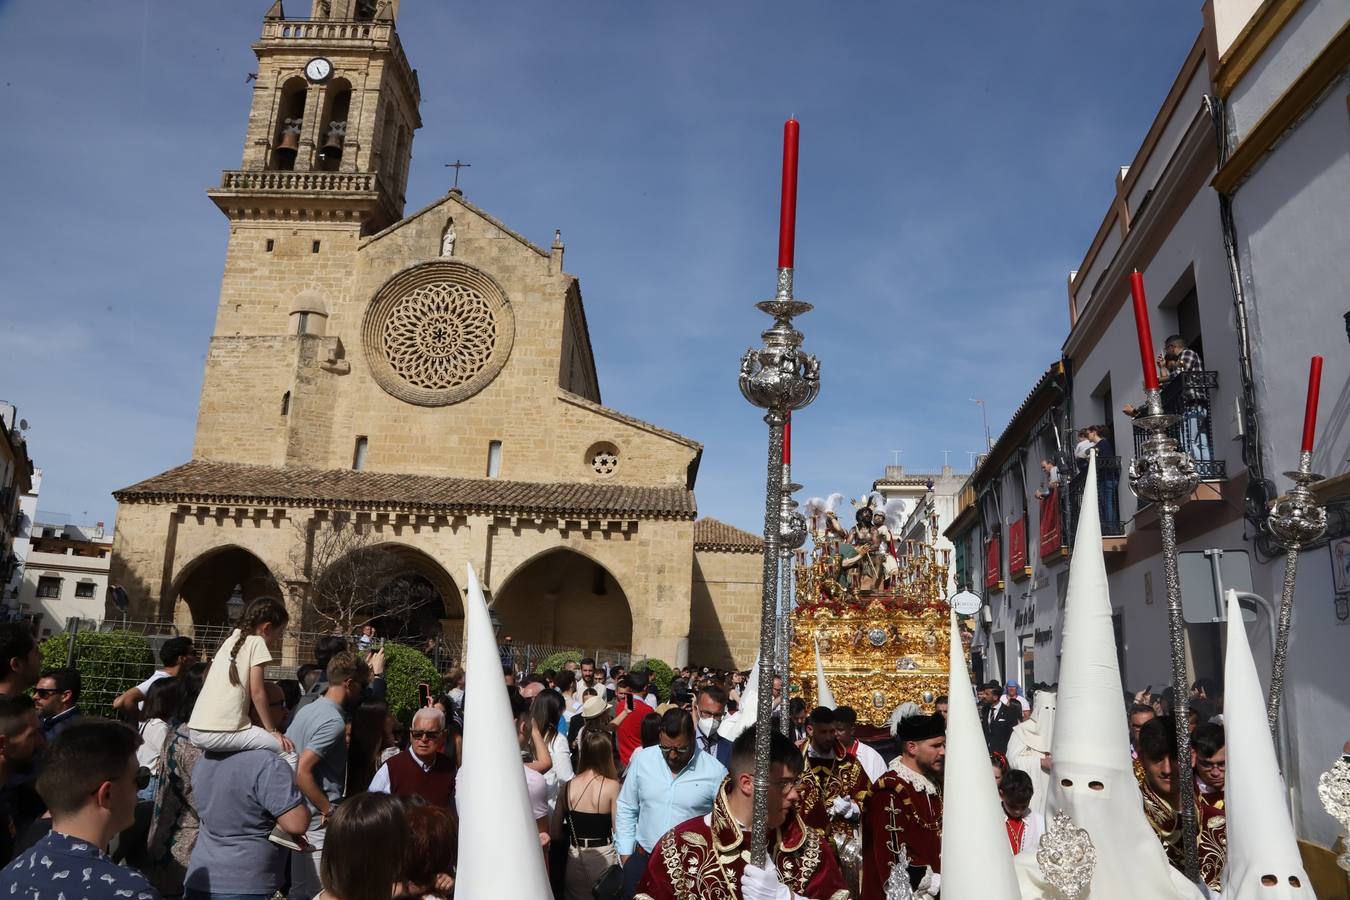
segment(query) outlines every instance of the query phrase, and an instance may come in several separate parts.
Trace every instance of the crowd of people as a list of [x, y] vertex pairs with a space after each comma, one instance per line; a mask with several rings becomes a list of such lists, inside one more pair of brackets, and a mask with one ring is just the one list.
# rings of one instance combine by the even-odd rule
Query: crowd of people
[[[293, 685], [263, 677], [287, 620], [283, 605], [265, 598], [249, 606], [210, 664], [201, 662], [190, 638], [165, 641], [158, 670], [113, 701], [121, 722], [81, 715], [79, 672], [41, 669], [34, 639], [19, 625], [0, 626], [0, 657], [7, 662], [0, 708], [0, 853], [6, 879], [39, 897], [78, 871], [86, 896], [359, 898], [379, 896], [454, 897], [457, 835], [456, 782], [461, 756], [464, 672], [453, 670], [403, 730], [385, 703], [384, 654], [374, 643], [325, 637]], [[524, 779], [555, 895], [567, 899], [695, 897], [686, 881], [716, 837], [727, 879], [743, 897], [757, 896], [749, 885], [778, 878], [724, 857], [742, 839], [753, 797], [754, 705], [741, 706], [748, 673], [685, 668], [677, 672], [663, 703], [646, 672], [598, 665], [589, 657], [559, 670], [525, 674], [505, 665], [502, 677], [516, 723]], [[937, 698], [933, 714], [904, 709], [887, 732], [862, 726], [870, 742], [860, 740], [857, 712], [847, 707], [809, 709], [774, 677], [771, 822], [780, 836], [779, 869], [790, 873], [797, 896], [881, 898], [899, 845], [905, 845], [912, 890], [937, 897], [940, 882], [946, 696]], [[1015, 680], [977, 685], [978, 708], [1012, 853], [1034, 851], [1044, 830], [1055, 700], [1052, 686], [1039, 684], [1029, 700]], [[1149, 820], [1174, 865], [1183, 865], [1170, 697], [1141, 692], [1126, 698], [1132, 756]], [[1194, 685], [1192, 726], [1204, 880], [1216, 890], [1223, 863], [1224, 738], [1221, 694], [1212, 680]]]

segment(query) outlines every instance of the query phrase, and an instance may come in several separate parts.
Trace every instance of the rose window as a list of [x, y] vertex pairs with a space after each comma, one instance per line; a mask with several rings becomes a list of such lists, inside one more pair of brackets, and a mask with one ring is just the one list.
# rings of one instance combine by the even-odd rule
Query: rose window
[[367, 311], [363, 328], [363, 341], [375, 380], [390, 394], [413, 403], [430, 406], [443, 405], [465, 399], [484, 387], [507, 362], [514, 336], [514, 318], [507, 296], [489, 275], [458, 261], [443, 260], [416, 266], [395, 276], [379, 290]]
[[386, 356], [395, 372], [407, 382], [418, 387], [436, 390], [460, 386], [481, 372], [490, 360], [496, 343], [496, 321], [491, 304], [477, 292], [459, 284], [439, 283], [420, 287], [397, 302], [383, 325], [383, 342]]
[[591, 446], [586, 453], [585, 459], [596, 476], [607, 477], [614, 474], [619, 465], [619, 450], [614, 444], [607, 442], [601, 442]]

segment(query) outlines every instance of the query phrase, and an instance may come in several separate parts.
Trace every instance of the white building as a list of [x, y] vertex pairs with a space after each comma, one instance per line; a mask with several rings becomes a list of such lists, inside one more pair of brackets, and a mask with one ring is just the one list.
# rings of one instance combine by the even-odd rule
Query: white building
[[17, 408], [12, 404], [0, 402], [0, 618], [9, 618], [13, 613], [6, 605], [9, 593], [6, 589], [14, 580], [22, 561], [16, 553], [16, 545], [25, 520], [22, 515], [22, 498], [29, 492], [35, 490], [33, 480], [35, 470], [27, 448], [26, 438], [27, 422], [19, 418]]
[[[906, 500], [906, 516], [903, 524], [894, 536], [900, 541], [912, 541], [922, 544], [934, 543], [940, 557], [944, 554], [950, 559], [953, 549], [953, 543], [944, 533], [957, 516], [959, 507], [958, 496], [967, 476], [963, 473], [958, 474], [949, 466], [944, 466], [938, 473], [906, 472], [903, 466], [895, 465], [885, 467], [885, 476], [873, 483], [873, 490], [879, 492], [887, 500], [898, 498]], [[946, 596], [950, 596], [956, 592], [955, 568], [950, 566]], [[937, 517], [936, 533], [932, 532], [931, 525], [934, 512]]]
[[[1316, 782], [1350, 735], [1350, 695], [1342, 662], [1350, 646], [1350, 357], [1346, 344], [1350, 301], [1350, 118], [1350, 1], [1209, 0], [1199, 35], [1132, 161], [1115, 175], [1115, 196], [1069, 285], [1069, 329], [1062, 351], [1068, 389], [1055, 445], [1071, 446], [1076, 428], [1099, 423], [1112, 431], [1119, 465], [1117, 525], [1104, 540], [1123, 676], [1128, 690], [1170, 684], [1167, 603], [1157, 510], [1136, 500], [1127, 483], [1137, 439], [1123, 405], [1143, 402], [1142, 373], [1130, 298], [1130, 272], [1143, 272], [1156, 351], [1168, 335], [1179, 334], [1202, 356], [1202, 371], [1163, 391], [1171, 412], [1196, 411], [1197, 430], [1179, 435], [1204, 478], [1177, 517], [1183, 596], [1203, 600], [1215, 590], [1204, 551], [1224, 551], [1227, 586], [1249, 588], [1266, 602], [1253, 604], [1248, 628], [1261, 670], [1269, 673], [1273, 604], [1278, 603], [1285, 561], [1267, 530], [1267, 502], [1291, 486], [1283, 472], [1296, 468], [1310, 356], [1326, 358], [1313, 468], [1329, 478], [1318, 490], [1329, 511], [1328, 538], [1302, 553], [1282, 715], [1284, 771], [1295, 797], [1294, 817], [1300, 836], [1330, 847], [1339, 829], [1317, 801]], [[1037, 648], [1033, 669], [1040, 680], [1055, 669], [1043, 655], [1058, 644], [1061, 565], [1046, 561], [1047, 584], [1009, 590], [1006, 524], [1018, 499], [1028, 503], [1026, 483], [1008, 495], [1009, 459], [1036, 457], [1046, 442], [1017, 417], [990, 457], [999, 471], [977, 471], [954, 534], [966, 575], [989, 600], [991, 674], [1019, 672], [1028, 640]], [[1188, 678], [1222, 678], [1223, 624], [1191, 613], [1187, 627]]]
[[112, 536], [101, 521], [92, 526], [50, 524], [34, 522], [29, 540], [30, 545], [18, 596], [20, 615], [32, 620], [39, 636], [44, 637], [63, 630], [69, 618], [97, 621], [104, 619], [108, 591]]

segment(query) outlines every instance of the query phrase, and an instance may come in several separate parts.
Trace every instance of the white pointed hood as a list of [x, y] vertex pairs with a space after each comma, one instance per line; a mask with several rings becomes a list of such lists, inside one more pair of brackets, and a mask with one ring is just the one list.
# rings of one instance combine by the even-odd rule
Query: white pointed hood
[[828, 683], [823, 668], [818, 641], [813, 638], [815, 657], [817, 692], [816, 700], [817, 706], [822, 706], [832, 710], [836, 708], [836, 702]]
[[757, 717], [757, 698], [760, 662], [758, 653], [740, 695], [737, 712], [726, 716], [718, 731], [719, 736], [734, 742], [739, 735], [753, 725]]
[[950, 614], [950, 663], [945, 770], [943, 784], [942, 870], [941, 893], [943, 900], [1019, 900], [1021, 895], [1013, 865], [1013, 856], [1003, 823], [1006, 818], [999, 801], [954, 610]]
[[456, 877], [456, 895], [468, 898], [505, 897], [522, 900], [551, 900], [552, 894], [544, 866], [538, 832], [527, 792], [514, 719], [502, 678], [502, 671], [488, 610], [478, 578], [470, 564], [466, 597], [465, 691], [462, 746], [463, 762], [457, 782], [457, 804], [460, 821], [475, 823], [473, 827], [461, 830], [459, 841], [459, 866]]
[[[1282, 900], [1312, 897], [1311, 882], [1303, 866], [1288, 808], [1288, 794], [1278, 764], [1268, 723], [1265, 692], [1261, 688], [1236, 593], [1227, 591], [1227, 647], [1226, 652], [1224, 721], [1227, 762], [1225, 801], [1227, 829], [1227, 862], [1222, 878], [1222, 896], [1227, 900]], [[1274, 877], [1274, 885], [1263, 885], [1262, 877]], [[1302, 887], [1294, 888], [1291, 878]]]
[[[1056, 715], [1051, 747], [1053, 760], [1046, 810], [1047, 818], [1060, 809], [1091, 836], [1096, 852], [1096, 867], [1091, 884], [1079, 900], [1164, 900], [1203, 897], [1199, 889], [1171, 866], [1144, 813], [1141, 794], [1133, 772], [1102, 545], [1094, 451], [1090, 458], [1071, 561], [1063, 628]], [[1023, 881], [1023, 897], [1059, 896], [1045, 885], [1037, 870], [1038, 894]], [[1019, 874], [1034, 868], [1032, 854], [1018, 856]]]

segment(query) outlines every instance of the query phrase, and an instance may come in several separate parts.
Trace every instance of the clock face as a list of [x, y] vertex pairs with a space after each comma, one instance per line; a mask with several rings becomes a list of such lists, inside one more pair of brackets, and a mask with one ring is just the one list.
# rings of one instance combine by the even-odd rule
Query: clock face
[[320, 82], [325, 80], [330, 77], [333, 71], [332, 63], [328, 59], [321, 57], [316, 57], [306, 64], [304, 71], [306, 75], [311, 81]]

